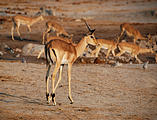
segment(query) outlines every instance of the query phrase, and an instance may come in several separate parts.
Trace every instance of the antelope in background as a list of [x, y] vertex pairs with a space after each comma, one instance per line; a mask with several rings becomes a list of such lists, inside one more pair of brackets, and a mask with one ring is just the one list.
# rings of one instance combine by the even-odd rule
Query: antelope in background
[[[47, 68], [46, 79], [46, 96], [48, 103], [52, 100], [54, 106], [55, 104], [56, 106], [55, 97], [55, 91], [61, 79], [62, 70], [63, 66], [61, 65], [66, 64], [68, 64], [68, 72], [69, 90], [69, 95], [68, 97], [71, 103], [73, 103], [73, 100], [71, 94], [71, 73], [72, 65], [79, 56], [83, 53], [85, 49], [88, 44], [97, 44], [96, 41], [94, 34], [94, 30], [89, 29], [89, 30], [91, 34], [84, 37], [83, 37], [81, 41], [76, 45], [71, 44], [59, 39], [51, 39], [45, 46], [45, 54], [47, 62], [48, 70]], [[52, 92], [50, 97], [49, 92], [49, 87], [48, 89], [49, 83], [49, 74], [51, 67], [51, 66], [53, 62], [56, 62], [52, 77]], [[56, 84], [57, 85], [53, 85], [55, 84], [55, 78], [57, 73], [60, 68], [59, 78]], [[88, 26], [87, 26], [88, 28], [90, 27]]]
[[98, 54], [101, 48], [108, 49], [106, 56], [107, 59], [111, 51], [114, 57], [115, 56], [115, 52], [114, 52], [117, 47], [117, 45], [118, 43], [114, 41], [102, 39], [95, 39], [97, 40], [97, 44], [99, 44], [95, 47], [97, 48], [91, 52], [91, 56], [94, 56], [95, 54], [95, 57], [98, 57]]
[[132, 57], [134, 57], [139, 63], [143, 63], [142, 62], [137, 56], [137, 55], [147, 53], [154, 53], [154, 52], [151, 47], [150, 49], [147, 48], [142, 48], [135, 44], [135, 43], [122, 42], [118, 44], [118, 47], [120, 51], [116, 56], [118, 57], [122, 55], [122, 54], [126, 52], [130, 53]]
[[42, 44], [44, 44], [45, 39], [45, 34], [47, 34], [47, 37], [46, 38], [48, 38], [49, 34], [51, 31], [51, 30], [57, 33], [55, 34], [58, 36], [62, 34], [70, 38], [73, 36], [72, 34], [70, 35], [67, 33], [63, 27], [64, 26], [62, 26], [58, 23], [54, 21], [49, 21], [47, 22], [46, 23], [46, 30], [47, 31], [43, 32], [43, 39]]
[[22, 40], [19, 30], [20, 25], [26, 25], [28, 28], [29, 32], [31, 32], [31, 26], [41, 20], [42, 22], [44, 19], [42, 15], [41, 16], [32, 18], [33, 17], [29, 17], [18, 15], [12, 18], [13, 25], [11, 29], [12, 40], [14, 40], [14, 30], [15, 28], [17, 32], [21, 40]]
[[142, 36], [140, 32], [131, 25], [127, 23], [124, 23], [120, 25], [120, 36], [118, 37], [118, 41], [119, 41], [121, 37], [124, 33], [125, 32], [130, 38], [131, 36], [134, 37], [133, 41], [135, 44], [138, 39], [143, 40], [148, 40], [148, 42], [150, 42], [149, 39], [149, 35], [148, 38]]

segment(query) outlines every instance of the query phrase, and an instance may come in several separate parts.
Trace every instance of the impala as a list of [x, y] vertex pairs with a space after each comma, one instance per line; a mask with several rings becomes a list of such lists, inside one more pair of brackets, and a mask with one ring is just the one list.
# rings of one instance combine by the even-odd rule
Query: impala
[[[55, 104], [56, 106], [55, 97], [55, 91], [61, 79], [62, 70], [63, 64], [68, 64], [68, 73], [69, 91], [69, 95], [68, 97], [72, 104], [73, 102], [73, 100], [71, 94], [71, 73], [72, 65], [79, 56], [83, 53], [85, 49], [88, 44], [97, 44], [96, 41], [94, 34], [94, 30], [89, 29], [89, 31], [92, 33], [89, 35], [85, 35], [87, 36], [83, 37], [81, 41], [76, 45], [71, 44], [59, 39], [53, 39], [48, 42], [45, 46], [45, 54], [48, 68], [46, 76], [46, 96], [48, 103], [52, 100], [54, 106]], [[54, 62], [56, 62], [52, 77], [52, 92], [50, 97], [49, 93], [49, 73], [51, 68], [51, 64]], [[57, 85], [53, 85], [55, 84], [55, 78], [57, 73], [60, 68], [59, 78], [56, 84]], [[88, 25], [87, 27], [89, 28]]]
[[63, 27], [64, 26], [62, 26], [58, 23], [54, 21], [49, 21], [47, 22], [46, 23], [46, 30], [47, 31], [43, 32], [43, 39], [42, 44], [44, 44], [45, 36], [46, 33], [47, 35], [47, 39], [49, 35], [49, 34], [51, 31], [51, 30], [57, 33], [55, 34], [58, 36], [62, 34], [69, 37], [70, 38], [74, 35], [69, 35], [65, 30]]
[[140, 32], [131, 25], [127, 23], [124, 23], [120, 25], [120, 36], [118, 37], [118, 41], [119, 41], [121, 37], [124, 33], [125, 31], [126, 33], [130, 38], [131, 36], [134, 37], [133, 41], [135, 44], [138, 39], [143, 40], [148, 40], [150, 43], [149, 39], [149, 35], [148, 38], [142, 36]]
[[20, 37], [21, 41], [22, 39], [20, 35], [19, 29], [20, 25], [26, 25], [31, 33], [31, 26], [41, 20], [43, 21], [44, 20], [43, 16], [35, 17], [36, 18], [29, 17], [18, 15], [12, 18], [13, 25], [11, 29], [12, 40], [14, 40], [14, 34], [13, 36], [14, 32], [14, 30], [15, 28], [17, 32]]
[[137, 56], [137, 55], [145, 53], [150, 53], [148, 52], [153, 53], [155, 52], [151, 49], [153, 48], [147, 49], [149, 48], [142, 48], [137, 45], [133, 43], [123, 42], [122, 42], [118, 44], [118, 47], [120, 51], [116, 56], [118, 56], [118, 57], [122, 55], [122, 54], [126, 52], [131, 53], [132, 57], [134, 57], [139, 63], [143, 63], [142, 62]]
[[96, 39], [97, 41], [98, 46], [96, 46], [96, 49], [92, 51], [91, 56], [92, 56], [96, 55], [94, 56], [98, 57], [98, 54], [101, 48], [108, 49], [106, 56], [107, 59], [111, 51], [114, 57], [115, 56], [115, 52], [114, 52], [117, 47], [117, 42], [112, 41], [103, 39]]

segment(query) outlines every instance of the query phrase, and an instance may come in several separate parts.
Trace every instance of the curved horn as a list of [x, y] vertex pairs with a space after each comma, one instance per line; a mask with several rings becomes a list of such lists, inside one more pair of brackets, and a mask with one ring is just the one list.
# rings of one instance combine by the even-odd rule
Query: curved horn
[[82, 18], [82, 19], [85, 23], [88, 29], [91, 33], [92, 34], [95, 30], [96, 29], [91, 29], [89, 25], [88, 24], [85, 19]]

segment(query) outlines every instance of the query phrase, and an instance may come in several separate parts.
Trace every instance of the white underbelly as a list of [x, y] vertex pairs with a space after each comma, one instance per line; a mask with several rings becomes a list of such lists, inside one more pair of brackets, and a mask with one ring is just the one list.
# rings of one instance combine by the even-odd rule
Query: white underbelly
[[126, 51], [126, 53], [130, 53], [131, 55], [131, 51]]
[[108, 49], [108, 47], [104, 46], [101, 47], [104, 49]]
[[127, 53], [131, 53], [133, 51], [130, 49], [126, 49], [125, 52]]
[[61, 64], [68, 64], [68, 61], [66, 55], [64, 55], [62, 59]]

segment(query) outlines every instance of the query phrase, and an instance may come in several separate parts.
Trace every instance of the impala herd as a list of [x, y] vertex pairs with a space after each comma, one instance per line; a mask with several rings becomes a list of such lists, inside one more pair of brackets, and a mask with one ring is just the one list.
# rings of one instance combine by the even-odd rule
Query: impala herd
[[[150, 35], [147, 37], [143, 37], [140, 32], [131, 25], [127, 23], [121, 24], [120, 27], [120, 34], [116, 41], [103, 39], [96, 39], [94, 35], [95, 29], [91, 29], [85, 19], [80, 19], [84, 22], [88, 29], [90, 33], [86, 35], [82, 38], [78, 44], [74, 44], [72, 41], [72, 36], [74, 35], [69, 35], [65, 30], [58, 22], [54, 21], [50, 21], [46, 22], [46, 29], [44, 33], [43, 31], [43, 37], [42, 42], [45, 46], [45, 48], [41, 50], [41, 51], [38, 56], [39, 59], [41, 54], [45, 51], [46, 61], [47, 65], [46, 82], [46, 98], [48, 103], [52, 100], [53, 104], [56, 105], [55, 98], [55, 91], [61, 79], [62, 69], [64, 64], [68, 64], [68, 71], [69, 91], [69, 95], [68, 97], [71, 103], [73, 103], [73, 100], [71, 94], [71, 72], [72, 66], [75, 61], [85, 50], [88, 44], [92, 44], [92, 45], [96, 46], [96, 49], [91, 52], [91, 56], [99, 57], [98, 56], [98, 54], [101, 48], [107, 49], [108, 50], [106, 56], [106, 58], [108, 58], [111, 51], [114, 57], [120, 57], [123, 53], [127, 52], [131, 54], [131, 56], [135, 58], [139, 63], [143, 62], [137, 57], [139, 54], [151, 52], [149, 53], [155, 53], [152, 48], [143, 48], [136, 44], [137, 40], [144, 40], [151, 44], [151, 39]], [[31, 32], [31, 28], [30, 27], [37, 22], [42, 21], [44, 20], [43, 16], [35, 17], [35, 18], [20, 16], [19, 15], [12, 18], [13, 26], [12, 25], [11, 32], [12, 40], [14, 40], [14, 30], [15, 28], [20, 38], [21, 39], [22, 39], [20, 35], [19, 29], [20, 25], [25, 25], [27, 26], [29, 31]], [[49, 93], [49, 77], [51, 66], [55, 61], [55, 67], [52, 76], [52, 91], [50, 95]], [[133, 36], [133, 42], [124, 42], [120, 41], [121, 38], [124, 33], [129, 37]], [[56, 36], [50, 37], [49, 38], [49, 33], [52, 31], [56, 32]], [[55, 81], [56, 75], [59, 70], [59, 77], [57, 82], [55, 86]], [[119, 53], [115, 54], [115, 50], [118, 48], [119, 49]], [[157, 53], [155, 58], [157, 62]], [[60, 35], [64, 35], [64, 37], [62, 36]]]

